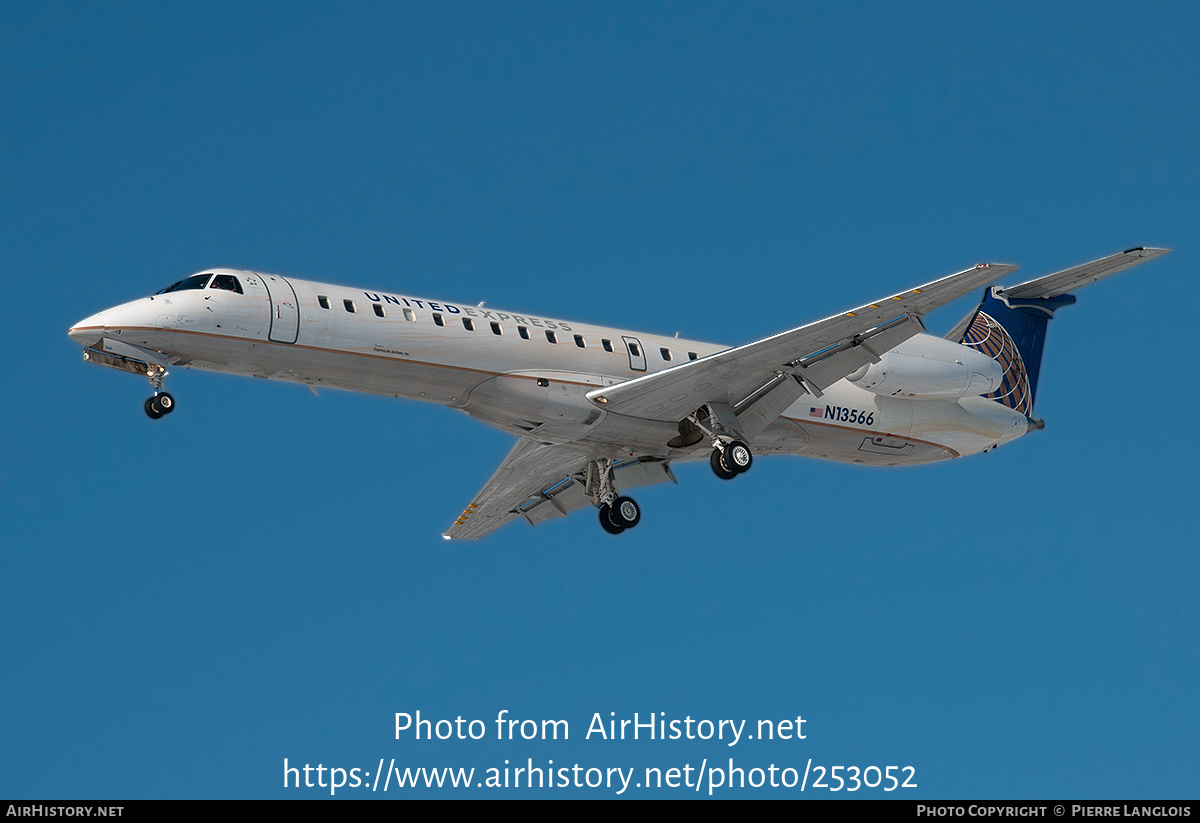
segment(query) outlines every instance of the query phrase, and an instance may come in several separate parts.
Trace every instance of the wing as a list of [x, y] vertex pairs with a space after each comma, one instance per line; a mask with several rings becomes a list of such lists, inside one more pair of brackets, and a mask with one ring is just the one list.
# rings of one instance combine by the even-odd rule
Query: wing
[[929, 311], [977, 289], [1017, 268], [1011, 265], [983, 264], [925, 285], [796, 329], [646, 376], [587, 393], [588, 398], [612, 412], [645, 419], [681, 420], [705, 403], [727, 403], [740, 419], [758, 403], [757, 424], [740, 426], [751, 437], [773, 419], [776, 407], [780, 412], [806, 389], [815, 395], [862, 366], [879, 360], [879, 355], [924, 330], [919, 318]]
[[[587, 456], [560, 446], [544, 445], [523, 438], [514, 447], [480, 492], [443, 536], [449, 539], [477, 539], [519, 517], [523, 517], [532, 525], [554, 517], [566, 516], [569, 512], [590, 504], [591, 500], [585, 489]], [[666, 462], [633, 460], [617, 463], [614, 468], [618, 488], [624, 489], [675, 479]]]

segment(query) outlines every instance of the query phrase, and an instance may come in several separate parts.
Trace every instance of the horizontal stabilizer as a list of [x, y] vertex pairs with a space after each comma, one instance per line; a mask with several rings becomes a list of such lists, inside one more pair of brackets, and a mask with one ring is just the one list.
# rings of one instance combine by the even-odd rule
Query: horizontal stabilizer
[[1047, 298], [1057, 297], [1083, 285], [1090, 283], [1169, 252], [1169, 249], [1138, 247], [1092, 262], [1017, 285], [1010, 288], [996, 289], [997, 296], [1016, 299]]

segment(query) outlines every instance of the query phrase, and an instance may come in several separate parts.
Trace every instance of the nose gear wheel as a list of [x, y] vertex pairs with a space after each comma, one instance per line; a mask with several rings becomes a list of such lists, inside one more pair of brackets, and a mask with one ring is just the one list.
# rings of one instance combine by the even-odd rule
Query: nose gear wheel
[[149, 365], [147, 369], [147, 376], [154, 389], [154, 395], [145, 401], [144, 408], [147, 415], [153, 419], [157, 419], [175, 410], [175, 402], [173, 396], [163, 390], [163, 380], [167, 374], [166, 370], [162, 367], [157, 365]]
[[159, 392], [152, 397], [147, 399], [144, 404], [144, 409], [147, 415], [153, 419], [157, 419], [171, 412], [175, 409], [175, 403], [173, 397], [169, 393], [163, 392]]

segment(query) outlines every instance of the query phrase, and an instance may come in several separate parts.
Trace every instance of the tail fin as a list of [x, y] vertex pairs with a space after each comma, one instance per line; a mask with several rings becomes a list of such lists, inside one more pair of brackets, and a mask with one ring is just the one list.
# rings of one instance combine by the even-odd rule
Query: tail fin
[[1014, 300], [997, 295], [998, 289], [987, 290], [981, 304], [959, 342], [964, 345], [979, 350], [998, 362], [1003, 370], [1003, 382], [997, 390], [984, 396], [1031, 417], [1048, 322], [1056, 309], [1076, 301], [1070, 294], [1057, 297]]
[[1066, 292], [1166, 253], [1168, 249], [1146, 248], [1139, 247], [1080, 266], [1030, 281], [1007, 289], [994, 287], [988, 289], [980, 306], [966, 324], [961, 324], [951, 334], [963, 345], [977, 349], [997, 361], [1002, 366], [1004, 378], [999, 390], [984, 396], [1031, 417], [1048, 322], [1058, 308], [1076, 302], [1076, 298]]

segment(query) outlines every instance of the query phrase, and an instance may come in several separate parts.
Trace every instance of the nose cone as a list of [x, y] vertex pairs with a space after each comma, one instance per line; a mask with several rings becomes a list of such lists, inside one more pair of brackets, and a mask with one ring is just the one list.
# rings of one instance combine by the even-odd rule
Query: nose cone
[[103, 337], [112, 335], [126, 329], [153, 327], [157, 308], [152, 302], [152, 298], [144, 298], [103, 310], [80, 321], [68, 330], [68, 335], [79, 344], [86, 346], [91, 346]]
[[77, 323], [68, 330], [68, 335], [77, 343], [84, 346], [90, 346], [97, 342], [103, 335], [105, 327], [105, 311], [83, 319]]

